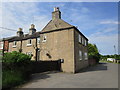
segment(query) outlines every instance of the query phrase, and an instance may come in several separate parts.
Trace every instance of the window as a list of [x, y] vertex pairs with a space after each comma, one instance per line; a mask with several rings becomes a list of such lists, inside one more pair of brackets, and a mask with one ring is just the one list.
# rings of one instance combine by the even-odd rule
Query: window
[[13, 43], [13, 47], [16, 47], [17, 43], [15, 40]]
[[27, 55], [32, 56], [32, 52], [26, 52]]
[[85, 60], [88, 60], [88, 55], [86, 51], [84, 54]]
[[40, 44], [40, 38], [41, 37], [37, 38], [37, 44]]
[[84, 38], [82, 36], [82, 43], [84, 46]]
[[3, 42], [0, 42], [0, 49], [3, 49]]
[[82, 51], [79, 50], [79, 60], [82, 60]]
[[81, 44], [81, 38], [82, 38], [80, 34], [79, 35], [79, 41]]
[[29, 39], [28, 40], [27, 46], [28, 46], [32, 45], [32, 41], [33, 40]]
[[85, 40], [85, 46], [87, 46], [87, 40]]
[[47, 37], [45, 36], [43, 36], [43, 41], [41, 42], [46, 42]]

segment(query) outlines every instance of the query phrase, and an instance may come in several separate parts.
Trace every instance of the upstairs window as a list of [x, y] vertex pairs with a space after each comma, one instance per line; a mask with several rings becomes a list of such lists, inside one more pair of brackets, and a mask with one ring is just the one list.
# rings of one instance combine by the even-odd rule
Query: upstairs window
[[32, 45], [32, 40], [30, 39], [28, 39], [27, 46], [28, 46]]
[[84, 46], [84, 38], [82, 36], [82, 43]]
[[81, 44], [81, 39], [82, 37], [79, 33], [78, 39], [79, 37], [79, 41]]
[[47, 38], [44, 34], [43, 39], [43, 41], [41, 42], [46, 42]]
[[82, 52], [83, 51], [79, 50], [79, 60], [82, 60]]
[[17, 43], [15, 40], [13, 43], [13, 47], [16, 47]]
[[85, 40], [85, 46], [87, 46], [87, 40]]
[[40, 44], [40, 38], [41, 37], [37, 38], [37, 44]]

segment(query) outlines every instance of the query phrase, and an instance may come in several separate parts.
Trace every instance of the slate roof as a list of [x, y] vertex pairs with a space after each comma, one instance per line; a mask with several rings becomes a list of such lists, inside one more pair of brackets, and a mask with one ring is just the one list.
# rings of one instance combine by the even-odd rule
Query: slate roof
[[16, 41], [24, 40], [31, 39], [35, 38], [40, 37], [40, 32], [37, 32], [31, 35], [27, 34], [26, 34], [20, 37], [16, 36], [3, 39], [5, 40], [8, 40], [9, 42]]

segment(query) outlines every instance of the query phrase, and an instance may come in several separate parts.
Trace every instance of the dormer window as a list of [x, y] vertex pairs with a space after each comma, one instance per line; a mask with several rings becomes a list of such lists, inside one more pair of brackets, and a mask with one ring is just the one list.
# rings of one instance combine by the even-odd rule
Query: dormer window
[[27, 46], [31, 46], [32, 44], [32, 40], [30, 39], [28, 39]]
[[15, 40], [13, 43], [13, 47], [16, 47], [17, 43]]
[[45, 36], [43, 36], [43, 41], [41, 42], [46, 42], [47, 37]]

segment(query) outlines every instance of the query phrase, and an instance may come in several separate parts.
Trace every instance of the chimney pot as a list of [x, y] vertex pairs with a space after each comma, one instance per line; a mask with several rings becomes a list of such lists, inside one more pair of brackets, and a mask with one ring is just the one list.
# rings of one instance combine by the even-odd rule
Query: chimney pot
[[22, 28], [18, 28], [18, 31], [22, 31]]
[[33, 29], [35, 28], [35, 25], [33, 24], [31, 24], [30, 28]]
[[19, 37], [23, 36], [23, 33], [22, 28], [18, 28], [17, 35]]

